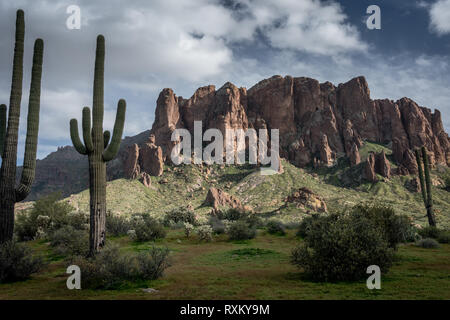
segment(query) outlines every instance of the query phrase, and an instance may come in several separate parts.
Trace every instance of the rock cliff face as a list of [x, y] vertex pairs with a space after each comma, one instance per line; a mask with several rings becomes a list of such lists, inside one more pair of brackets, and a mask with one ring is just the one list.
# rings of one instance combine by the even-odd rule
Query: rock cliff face
[[[260, 82], [248, 90], [227, 83], [217, 91], [214, 86], [200, 87], [189, 100], [178, 96], [170, 89], [164, 89], [158, 98], [156, 110], [156, 117], [151, 131], [156, 137], [156, 145], [161, 146], [164, 160], [169, 162], [171, 150], [174, 144], [170, 140], [172, 132], [177, 128], [185, 128], [194, 134], [193, 121], [203, 121], [203, 131], [209, 128], [219, 128], [225, 135], [225, 129], [230, 128], [280, 129], [280, 155], [300, 167], [311, 164], [331, 166], [338, 157], [346, 156], [350, 158], [353, 165], [359, 162], [358, 150], [365, 141], [377, 142], [392, 146], [393, 156], [399, 167], [396, 173], [405, 174], [417, 172], [412, 150], [425, 145], [430, 154], [432, 164], [450, 165], [450, 140], [443, 128], [440, 112], [421, 107], [409, 98], [403, 98], [395, 102], [390, 100], [371, 100], [369, 87], [364, 77], [358, 77], [336, 87], [329, 82], [321, 83], [314, 79], [275, 76]], [[384, 155], [379, 155], [380, 167], [373, 169], [388, 177], [391, 173], [389, 163]]]
[[[123, 140], [118, 157], [107, 164], [108, 180], [125, 177], [136, 178], [143, 174], [158, 175], [162, 173], [163, 161], [170, 162], [170, 153], [175, 143], [171, 141], [172, 132], [177, 128], [185, 128], [194, 134], [194, 121], [202, 121], [204, 131], [209, 128], [218, 128], [224, 133], [226, 128], [280, 129], [280, 156], [299, 167], [312, 166], [332, 166], [339, 157], [348, 157], [352, 166], [362, 162], [359, 153], [364, 141], [383, 143], [392, 149], [397, 168], [392, 169], [384, 154], [371, 156], [365, 168], [365, 175], [370, 179], [376, 180], [375, 172], [387, 178], [392, 174], [416, 174], [418, 169], [412, 150], [424, 145], [429, 152], [432, 164], [450, 165], [450, 139], [443, 127], [440, 111], [418, 106], [412, 99], [404, 98], [397, 101], [371, 99], [368, 85], [364, 77], [358, 77], [337, 86], [329, 82], [321, 83], [314, 79], [275, 76], [260, 82], [248, 90], [244, 88], [239, 88], [228, 82], [218, 90], [213, 86], [200, 87], [189, 100], [175, 95], [172, 89], [163, 89], [157, 101], [154, 123], [151, 130]], [[37, 162], [36, 177], [31, 196], [26, 200], [31, 200], [54, 191], [62, 191], [65, 196], [88, 188], [88, 161], [71, 147], [64, 147]], [[150, 132], [155, 137], [149, 142]]]

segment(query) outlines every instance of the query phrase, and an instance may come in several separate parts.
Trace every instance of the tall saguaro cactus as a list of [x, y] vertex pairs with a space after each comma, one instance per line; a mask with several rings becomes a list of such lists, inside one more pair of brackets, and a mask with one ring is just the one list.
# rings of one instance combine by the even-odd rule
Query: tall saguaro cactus
[[97, 38], [97, 45], [95, 63], [93, 102], [93, 124], [91, 128], [91, 110], [87, 107], [84, 108], [82, 114], [82, 127], [84, 144], [81, 142], [78, 131], [78, 124], [76, 119], [70, 120], [70, 128], [71, 138], [74, 146], [79, 153], [84, 155], [88, 155], [90, 180], [90, 256], [95, 255], [105, 245], [106, 231], [106, 163], [111, 160], [117, 155], [120, 145], [124, 126], [126, 107], [126, 103], [124, 99], [119, 100], [113, 134], [110, 142], [110, 131], [103, 132], [104, 100], [104, 70], [105, 48], [105, 39], [101, 34]]
[[[421, 150], [417, 149], [415, 151], [416, 159], [418, 167], [419, 176], [424, 204], [427, 211], [427, 215], [430, 226], [436, 226], [436, 222], [433, 210], [432, 194], [430, 173], [430, 169], [427, 152], [425, 147], [422, 147]], [[421, 155], [423, 160], [423, 169], [422, 164]]]
[[13, 238], [14, 220], [14, 209], [15, 203], [24, 200], [29, 194], [35, 175], [36, 157], [39, 123], [41, 81], [44, 43], [42, 39], [36, 39], [34, 46], [34, 50], [31, 81], [27, 122], [27, 130], [23, 168], [20, 184], [16, 188], [17, 151], [20, 111], [22, 92], [23, 68], [24, 39], [25, 31], [24, 12], [21, 10], [17, 11], [15, 42], [11, 91], [8, 118], [6, 105], [0, 105], [0, 155], [2, 158], [2, 162], [0, 174], [0, 244]]

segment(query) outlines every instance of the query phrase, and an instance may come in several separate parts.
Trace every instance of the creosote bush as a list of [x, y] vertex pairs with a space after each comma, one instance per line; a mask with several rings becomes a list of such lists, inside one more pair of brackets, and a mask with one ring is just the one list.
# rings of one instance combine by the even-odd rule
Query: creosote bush
[[36, 256], [34, 256], [31, 249], [25, 245], [12, 241], [8, 241], [0, 245], [0, 283], [3, 283], [17, 281], [28, 279], [31, 275], [40, 271], [45, 264], [43, 258]]
[[232, 240], [244, 240], [253, 239], [256, 235], [256, 228], [250, 225], [247, 222], [240, 220], [233, 222], [230, 226], [228, 230], [229, 239]]
[[312, 218], [306, 230], [305, 242], [292, 251], [291, 262], [295, 265], [303, 269], [310, 278], [321, 281], [349, 281], [362, 279], [366, 277], [366, 268], [371, 265], [378, 265], [385, 274], [393, 262], [394, 250], [387, 232], [381, 228], [381, 224], [373, 220], [373, 216], [361, 214], [361, 211], [353, 210], [347, 213], [333, 214], [326, 216]]
[[162, 224], [148, 214], [137, 214], [132, 216], [131, 223], [132, 230], [134, 230], [135, 240], [139, 242], [152, 241], [163, 238], [165, 238], [167, 233]]
[[411, 223], [410, 218], [404, 215], [396, 215], [394, 210], [391, 206], [363, 204], [354, 207], [351, 214], [357, 219], [359, 216], [368, 218], [378, 226], [389, 244], [389, 246], [395, 248], [397, 244], [410, 241], [414, 241], [414, 237], [415, 231]]
[[208, 225], [201, 225], [196, 228], [196, 232], [198, 236], [200, 241], [205, 241], [207, 242], [212, 241], [213, 229]]
[[16, 216], [15, 231], [19, 241], [27, 241], [39, 238], [45, 238], [47, 234], [66, 225], [70, 225], [76, 228], [83, 229], [88, 222], [88, 217], [82, 213], [74, 212], [74, 208], [64, 201], [58, 201], [62, 198], [60, 193], [53, 193], [36, 201], [33, 205], [31, 211], [27, 212], [21, 213]]
[[192, 224], [185, 222], [184, 225], [184, 231], [187, 238], [189, 238], [192, 233], [193, 232], [195, 228]]
[[424, 238], [432, 238], [436, 239], [439, 237], [440, 231], [437, 227], [433, 226], [426, 226], [418, 231], [419, 235], [423, 237]]
[[183, 223], [187, 222], [193, 225], [197, 225], [197, 222], [196, 217], [194, 211], [191, 210], [187, 208], [183, 208], [181, 207], [176, 209], [169, 211], [166, 215], [164, 219], [164, 225], [169, 226], [173, 224]]
[[79, 255], [83, 256], [88, 254], [89, 250], [89, 235], [87, 230], [79, 230], [69, 225], [66, 225], [59, 229], [50, 233], [49, 238], [51, 246], [55, 248], [55, 252], [60, 255], [69, 256], [74, 256]]
[[101, 252], [92, 258], [76, 257], [69, 263], [79, 265], [82, 274], [81, 281], [82, 288], [99, 289], [113, 289], [118, 288], [131, 282], [154, 280], [161, 277], [166, 269], [170, 266], [169, 255], [169, 250], [166, 248], [163, 249], [154, 247], [146, 251], [142, 251], [138, 253], [126, 253], [120, 252], [119, 248], [115, 245], [107, 245]]
[[438, 243], [435, 239], [429, 238], [419, 240], [416, 244], [419, 248], [420, 247], [428, 249], [434, 249], [439, 248], [439, 244]]
[[215, 235], [216, 234], [224, 234], [226, 230], [226, 228], [225, 223], [221, 220], [214, 216], [211, 216], [209, 220], [209, 224], [211, 227]]
[[117, 236], [115, 237], [127, 235], [127, 232], [132, 229], [132, 228], [130, 220], [126, 217], [120, 215], [114, 214], [108, 210], [106, 218], [106, 231], [108, 235]]
[[286, 229], [284, 225], [281, 221], [275, 220], [269, 220], [266, 225], [268, 233], [270, 234], [285, 235], [286, 235]]

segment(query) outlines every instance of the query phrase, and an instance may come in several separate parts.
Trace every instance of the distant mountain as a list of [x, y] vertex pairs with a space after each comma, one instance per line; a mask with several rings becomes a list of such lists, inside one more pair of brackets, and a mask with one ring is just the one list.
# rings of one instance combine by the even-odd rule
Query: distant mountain
[[[26, 201], [31, 201], [56, 191], [61, 191], [63, 196], [68, 196], [72, 194], [77, 193], [89, 187], [89, 177], [87, 156], [81, 155], [71, 146], [60, 147], [55, 151], [42, 160], [37, 160], [36, 169], [36, 178], [30, 194]], [[117, 158], [107, 164], [107, 172], [108, 180], [113, 180], [123, 175], [122, 158], [128, 146], [134, 144], [141, 144], [149, 137], [149, 131], [145, 131], [137, 135], [124, 138], [121, 145]], [[21, 166], [17, 174], [20, 178]]]

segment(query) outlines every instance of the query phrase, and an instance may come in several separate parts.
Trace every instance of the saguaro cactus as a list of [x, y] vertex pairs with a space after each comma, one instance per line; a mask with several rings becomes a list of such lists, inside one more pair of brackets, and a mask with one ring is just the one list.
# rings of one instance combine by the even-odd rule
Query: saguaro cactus
[[14, 218], [14, 209], [15, 203], [24, 200], [29, 194], [35, 175], [36, 157], [39, 123], [41, 76], [42, 72], [43, 52], [44, 44], [42, 39], [36, 39], [34, 46], [34, 50], [28, 112], [27, 123], [27, 130], [23, 168], [20, 184], [16, 188], [17, 151], [20, 109], [22, 90], [24, 39], [25, 31], [24, 12], [18, 9], [17, 13], [13, 70], [8, 121], [6, 116], [7, 110], [6, 105], [0, 105], [0, 155], [2, 158], [2, 162], [0, 174], [0, 244], [13, 238]]
[[105, 38], [100, 34], [97, 38], [97, 44], [95, 64], [93, 103], [93, 125], [91, 129], [91, 113], [88, 107], [84, 108], [82, 114], [82, 125], [84, 144], [80, 141], [78, 130], [78, 124], [76, 119], [70, 120], [70, 128], [71, 138], [74, 146], [79, 153], [84, 155], [88, 155], [90, 180], [90, 256], [95, 255], [105, 245], [106, 231], [105, 223], [106, 217], [106, 163], [111, 160], [117, 155], [120, 145], [124, 126], [126, 107], [126, 103], [124, 99], [119, 100], [113, 134], [109, 144], [110, 135], [110, 131], [103, 132], [104, 100], [104, 70], [105, 48]]
[[[422, 147], [421, 150], [417, 149], [415, 151], [416, 159], [418, 167], [419, 176], [424, 204], [427, 211], [427, 215], [430, 226], [436, 226], [436, 222], [433, 210], [432, 193], [430, 175], [430, 169], [427, 152], [425, 147]], [[423, 168], [422, 164], [421, 155], [423, 160]]]

